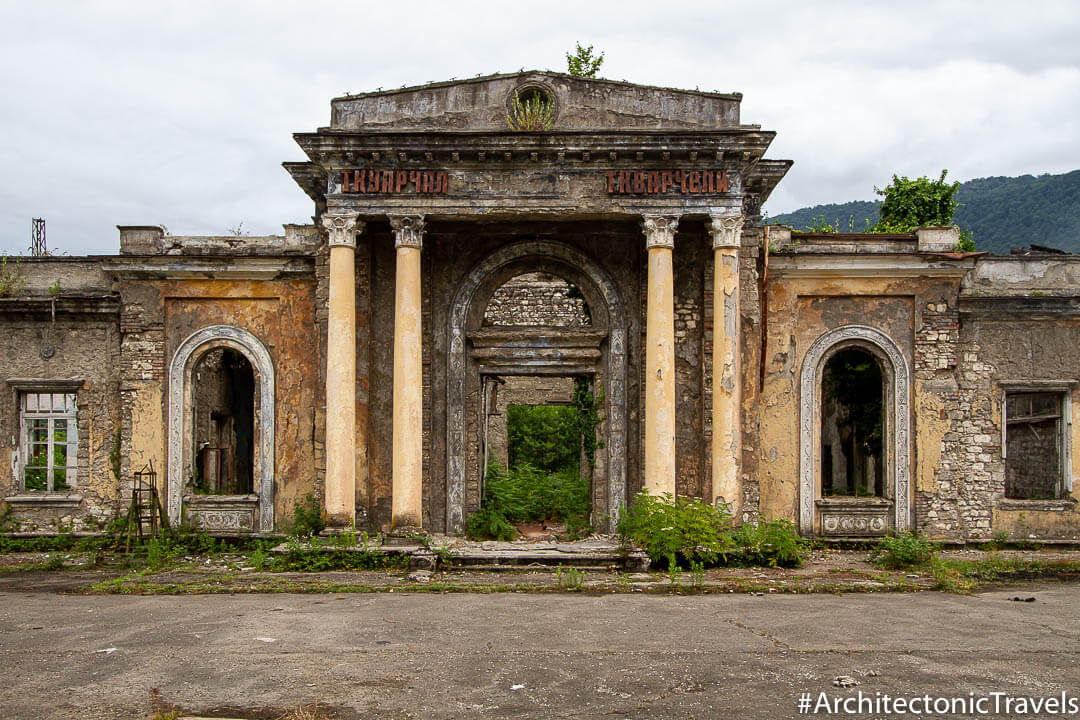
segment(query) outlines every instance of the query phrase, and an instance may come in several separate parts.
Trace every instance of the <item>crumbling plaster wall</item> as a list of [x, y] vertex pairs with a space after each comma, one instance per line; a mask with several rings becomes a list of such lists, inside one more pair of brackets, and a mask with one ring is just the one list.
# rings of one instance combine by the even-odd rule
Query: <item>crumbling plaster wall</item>
[[289, 517], [295, 502], [315, 489], [314, 429], [319, 370], [318, 338], [314, 336], [314, 277], [295, 276], [270, 280], [199, 280], [193, 279], [123, 280], [119, 283], [124, 302], [122, 325], [124, 332], [122, 356], [124, 370], [123, 403], [125, 417], [126, 473], [140, 469], [142, 464], [152, 459], [158, 472], [160, 491], [164, 492], [166, 419], [164, 397], [166, 383], [164, 369], [182, 342], [198, 329], [217, 324], [241, 327], [259, 338], [271, 354], [276, 374], [275, 393], [275, 516], [278, 526]]
[[[25, 498], [14, 502], [3, 500], [13, 529], [25, 532], [89, 531], [105, 525], [123, 505], [123, 492], [109, 462], [120, 423], [118, 358], [119, 354], [118, 302], [111, 292], [111, 283], [96, 261], [84, 258], [22, 258], [20, 272], [24, 279], [23, 297], [0, 299], [0, 354], [5, 360], [0, 366], [0, 498]], [[77, 486], [62, 494], [70, 497], [68, 501], [46, 502], [40, 495], [32, 501], [22, 490], [16, 471], [16, 456], [19, 446], [19, 392], [6, 381], [15, 378], [48, 380], [81, 378], [84, 382], [77, 391], [78, 425]], [[59, 292], [50, 294], [48, 288], [59, 280]]]
[[[706, 483], [706, 467], [710, 465], [710, 447], [704, 444], [704, 418], [709, 413], [704, 404], [703, 370], [704, 356], [704, 275], [701, 268], [712, 262], [711, 244], [702, 220], [684, 220], [680, 222], [675, 238], [673, 261], [674, 280], [675, 380], [676, 425], [675, 429], [676, 473], [676, 494], [704, 498], [709, 497], [710, 488]], [[642, 274], [640, 282], [647, 292], [647, 262], [640, 266]], [[643, 324], [640, 343], [644, 354], [645, 342], [645, 329]], [[647, 316], [647, 302], [639, 306], [643, 317]]]
[[[954, 301], [946, 297], [921, 298], [917, 345], [916, 410], [919, 430], [916, 486], [917, 529], [929, 535], [957, 540], [985, 540], [1000, 531], [1016, 539], [1032, 536], [1066, 540], [1080, 538], [1080, 517], [1076, 509], [1076, 492], [1060, 501], [1025, 501], [1004, 499], [1005, 467], [1002, 449], [1002, 387], [1049, 382], [1070, 386], [1074, 404], [1077, 398], [1077, 367], [1075, 351], [1080, 323], [1067, 298], [1076, 295], [1080, 258], [1055, 256], [1051, 259], [1024, 257], [982, 257], [961, 282], [962, 294]], [[1073, 424], [1072, 446], [1078, 441]]]
[[[791, 277], [771, 267], [767, 291], [769, 320], [763, 389], [759, 404], [760, 442], [758, 471], [762, 517], [798, 518], [799, 493], [799, 408], [800, 396], [799, 377], [805, 356], [812, 344], [826, 332], [847, 325], [868, 325], [886, 334], [903, 353], [914, 375], [912, 403], [915, 415], [911, 440], [917, 498], [935, 479], [935, 448], [940, 448], [946, 429], [941, 413], [953, 384], [956, 327], [956, 281], [948, 278], [888, 277]], [[926, 509], [916, 507], [917, 517]]]
[[[0, 322], [0, 347], [4, 357], [3, 379], [18, 378], [61, 379], [80, 377], [85, 381], [77, 392], [78, 434], [77, 486], [67, 494], [82, 498], [79, 503], [63, 507], [19, 502], [11, 508], [21, 531], [87, 530], [102, 525], [114, 516], [122, 497], [118, 480], [112, 472], [109, 456], [114, 446], [119, 419], [119, 411], [116, 360], [119, 348], [119, 335], [114, 316], [101, 318], [62, 316], [54, 322], [48, 316], [15, 320], [5, 317]], [[0, 409], [0, 462], [2, 466], [0, 491], [4, 497], [21, 494], [14, 455], [19, 451], [19, 394], [5, 383], [0, 385], [3, 401]], [[41, 347], [51, 344], [54, 355], [42, 358]]]
[[967, 430], [970, 439], [965, 445], [981, 449], [973, 458], [974, 449], [956, 451], [958, 481], [970, 489], [978, 501], [977, 507], [963, 497], [954, 499], [941, 493], [941, 503], [953, 501], [962, 517], [969, 516], [977, 519], [977, 524], [968, 523], [966, 538], [985, 539], [994, 533], [1005, 532], [1014, 540], [1033, 538], [1080, 541], [1080, 493], [1074, 485], [1063, 501], [1004, 499], [1005, 461], [1001, 452], [1002, 388], [1005, 384], [1052, 382], [1069, 384], [1073, 416], [1071, 425], [1072, 467], [1068, 469], [1074, 478], [1080, 475], [1077, 459], [1080, 437], [1077, 410], [1080, 405], [1080, 386], [1078, 382], [1076, 348], [1080, 346], [1080, 318], [1032, 318], [1003, 313], [965, 314], [960, 337], [962, 352], [959, 371], [962, 393], [969, 396], [971, 409]]

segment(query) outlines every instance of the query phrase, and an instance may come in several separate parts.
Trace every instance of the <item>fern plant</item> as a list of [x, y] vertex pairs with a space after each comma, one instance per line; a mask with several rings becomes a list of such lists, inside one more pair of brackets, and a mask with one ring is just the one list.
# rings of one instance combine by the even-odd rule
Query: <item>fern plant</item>
[[554, 104], [540, 92], [535, 90], [523, 101], [516, 91], [511, 102], [511, 109], [506, 119], [508, 127], [513, 131], [522, 132], [538, 132], [550, 130], [554, 124]]

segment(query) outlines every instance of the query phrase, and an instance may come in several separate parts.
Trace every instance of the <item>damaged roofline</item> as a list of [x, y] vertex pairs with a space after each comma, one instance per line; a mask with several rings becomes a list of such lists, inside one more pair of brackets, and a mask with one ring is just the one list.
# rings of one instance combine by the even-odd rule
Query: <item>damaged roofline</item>
[[623, 80], [614, 80], [603, 78], [589, 78], [548, 70], [523, 70], [518, 72], [508, 73], [500, 73], [443, 81], [437, 81], [385, 90], [378, 90], [345, 95], [333, 98], [331, 102], [345, 101], [375, 96], [384, 96], [459, 85], [486, 82], [499, 79], [540, 75], [565, 78], [570, 80], [627, 87], [667, 91], [732, 100], [741, 102], [744, 95], [740, 92], [712, 92], [663, 86], [643, 85]]

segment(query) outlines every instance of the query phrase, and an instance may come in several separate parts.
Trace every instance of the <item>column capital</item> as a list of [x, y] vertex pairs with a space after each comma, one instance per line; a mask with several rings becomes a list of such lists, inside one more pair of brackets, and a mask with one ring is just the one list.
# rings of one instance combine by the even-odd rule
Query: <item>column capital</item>
[[329, 234], [329, 247], [342, 246], [356, 248], [356, 235], [364, 230], [365, 223], [359, 220], [359, 213], [349, 213], [345, 214], [323, 214], [322, 219], [322, 224]]
[[674, 237], [679, 221], [679, 216], [659, 215], [644, 215], [641, 224], [646, 237], [646, 245], [647, 249], [660, 248], [674, 249]]
[[393, 215], [389, 217], [391, 227], [394, 233], [396, 248], [407, 247], [421, 249], [422, 247], [426, 223], [423, 215]]
[[744, 215], [713, 215], [709, 217], [708, 230], [712, 240], [712, 248], [738, 248], [741, 243], [741, 230], [745, 220]]

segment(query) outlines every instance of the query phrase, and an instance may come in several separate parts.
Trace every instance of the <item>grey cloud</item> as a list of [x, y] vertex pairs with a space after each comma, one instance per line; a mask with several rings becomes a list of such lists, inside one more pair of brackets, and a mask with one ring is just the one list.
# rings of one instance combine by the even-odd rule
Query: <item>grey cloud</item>
[[162, 223], [177, 233], [221, 233], [241, 222], [252, 233], [280, 232], [281, 223], [307, 220], [312, 204], [280, 168], [280, 161], [303, 159], [290, 134], [327, 124], [330, 98], [343, 94], [528, 67], [564, 69], [563, 53], [578, 39], [608, 53], [602, 75], [640, 83], [744, 92], [743, 119], [780, 133], [770, 155], [797, 161], [767, 207], [775, 213], [814, 203], [867, 198], [895, 172], [930, 175], [948, 166], [951, 177], [1072, 170], [1080, 166], [1080, 143], [1073, 119], [1080, 104], [1080, 16], [1070, 3], [853, 3], [691, 3], [672, 8], [653, 3], [606, 2], [508, 6], [504, 3], [360, 3], [324, 2], [317, 14], [298, 3], [7, 4], [0, 6], [0, 60], [9, 71], [0, 76], [0, 119], [7, 141], [0, 145], [0, 251], [25, 251], [32, 216], [46, 216], [52, 246], [73, 253], [116, 252], [116, 224]]

